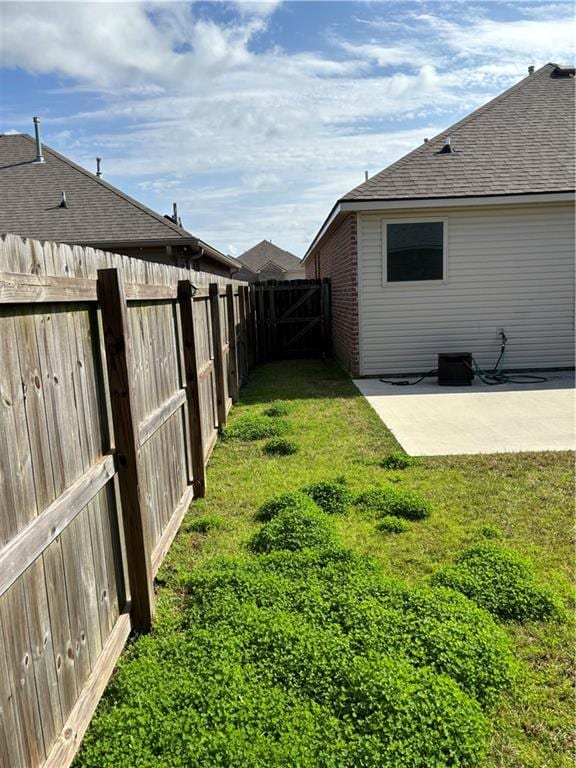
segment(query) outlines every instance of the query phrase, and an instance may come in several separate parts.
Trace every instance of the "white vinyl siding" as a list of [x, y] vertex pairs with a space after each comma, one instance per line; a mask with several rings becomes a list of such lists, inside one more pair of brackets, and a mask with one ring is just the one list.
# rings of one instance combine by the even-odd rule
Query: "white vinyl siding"
[[506, 363], [513, 368], [574, 366], [574, 207], [570, 204], [557, 203], [552, 205], [529, 205], [435, 210], [447, 223], [447, 268], [444, 280], [436, 283], [398, 283], [383, 285], [383, 253], [382, 230], [385, 221], [416, 220], [418, 212], [411, 210], [359, 214], [360, 370], [361, 375], [418, 372], [436, 368], [438, 352], [472, 352], [482, 366], [489, 367], [495, 363], [499, 350], [498, 329], [504, 328], [508, 339]]

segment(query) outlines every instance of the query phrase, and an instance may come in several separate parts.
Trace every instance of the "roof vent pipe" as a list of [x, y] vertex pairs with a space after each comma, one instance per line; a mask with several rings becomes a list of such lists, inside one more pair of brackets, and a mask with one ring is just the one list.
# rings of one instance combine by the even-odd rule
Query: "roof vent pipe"
[[40, 118], [34, 115], [33, 120], [35, 132], [36, 150], [36, 157], [33, 163], [45, 163], [45, 160], [42, 154], [42, 147], [40, 137]]
[[181, 220], [178, 215], [177, 203], [175, 201], [173, 204], [173, 213], [172, 220], [176, 225], [181, 226], [182, 226], [182, 224]]
[[96, 159], [96, 175], [99, 179], [102, 176], [101, 167], [102, 158], [98, 157]]
[[368, 181], [369, 176], [368, 174], [368, 170], [365, 170], [364, 172], [365, 178], [365, 182]]
[[530, 65], [528, 68], [528, 75], [532, 75], [534, 73], [535, 69], [534, 65]]
[[451, 153], [454, 151], [451, 144], [451, 138], [452, 137], [449, 136], [445, 137], [444, 144], [440, 151], [440, 153], [446, 154]]

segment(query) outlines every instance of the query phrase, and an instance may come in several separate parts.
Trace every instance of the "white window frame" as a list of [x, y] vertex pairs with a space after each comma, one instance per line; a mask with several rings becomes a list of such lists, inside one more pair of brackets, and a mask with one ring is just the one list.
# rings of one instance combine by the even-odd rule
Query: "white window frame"
[[[448, 219], [439, 217], [420, 217], [416, 218], [403, 218], [383, 219], [381, 223], [382, 251], [382, 286], [395, 289], [405, 289], [411, 286], [435, 286], [444, 285], [447, 281], [448, 255]], [[387, 276], [387, 226], [391, 224], [418, 224], [421, 223], [443, 223], [443, 229], [442, 279], [436, 280], [422, 280], [388, 281]]]

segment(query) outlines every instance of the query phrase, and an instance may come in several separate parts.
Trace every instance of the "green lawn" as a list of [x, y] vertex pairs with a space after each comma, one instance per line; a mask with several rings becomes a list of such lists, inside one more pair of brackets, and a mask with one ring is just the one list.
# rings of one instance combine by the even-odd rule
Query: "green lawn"
[[[274, 495], [291, 491], [313, 481], [345, 477], [354, 492], [388, 482], [420, 494], [432, 503], [433, 515], [395, 536], [377, 532], [373, 519], [352, 512], [333, 518], [341, 541], [348, 547], [373, 557], [386, 575], [415, 586], [470, 545], [496, 536], [498, 542], [532, 559], [538, 579], [552, 588], [572, 610], [573, 514], [573, 456], [569, 453], [553, 453], [421, 458], [406, 470], [385, 470], [379, 465], [386, 454], [400, 447], [350, 381], [335, 364], [316, 361], [294, 361], [257, 367], [241, 394], [241, 402], [230, 414], [231, 423], [248, 412], [261, 412], [267, 403], [278, 400], [289, 402], [290, 438], [299, 445], [298, 453], [288, 456], [267, 456], [262, 450], [264, 442], [219, 441], [209, 464], [207, 497], [193, 504], [158, 577], [159, 619], [149, 642], [178, 630], [180, 610], [186, 598], [183, 584], [200, 563], [216, 556], [245, 553], [247, 540], [261, 525], [253, 520], [257, 508]], [[504, 696], [491, 714], [492, 736], [486, 766], [513, 768], [561, 768], [573, 765], [572, 729], [574, 722], [574, 702], [571, 681], [574, 628], [570, 620], [562, 624], [538, 623], [503, 625], [513, 640], [516, 657], [523, 662], [522, 680], [513, 696]], [[202, 533], [193, 531], [195, 519], [213, 514], [225, 519], [225, 525]], [[102, 739], [98, 715], [87, 740]], [[81, 750], [76, 764], [93, 766]], [[122, 705], [122, 694], [112, 693], [115, 705]], [[131, 664], [129, 649], [125, 666]], [[278, 765], [299, 765], [289, 761]], [[105, 697], [104, 709], [111, 704]]]

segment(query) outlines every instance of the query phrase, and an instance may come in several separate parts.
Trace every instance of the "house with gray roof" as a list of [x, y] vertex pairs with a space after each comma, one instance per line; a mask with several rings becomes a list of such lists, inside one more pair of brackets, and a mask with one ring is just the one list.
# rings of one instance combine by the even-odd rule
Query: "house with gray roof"
[[247, 280], [251, 282], [259, 281], [304, 279], [305, 275], [301, 260], [293, 254], [278, 247], [269, 240], [263, 240], [240, 255], [237, 260], [243, 265], [236, 278], [243, 280]]
[[437, 366], [437, 353], [470, 351], [482, 367], [492, 368], [499, 354], [502, 330], [507, 335], [506, 366], [511, 369], [561, 368], [574, 366], [574, 208], [575, 194], [574, 69], [549, 63], [521, 80], [517, 84], [349, 192], [337, 201], [303, 258], [307, 277], [331, 277], [333, 345], [340, 361], [355, 376], [427, 372]]
[[106, 181], [41, 143], [37, 132], [36, 139], [26, 134], [0, 135], [0, 231], [37, 239], [89, 246], [150, 260], [228, 276], [234, 274], [238, 268], [236, 261], [199, 239], [181, 226], [176, 214], [169, 216], [159, 214], [124, 193]]

